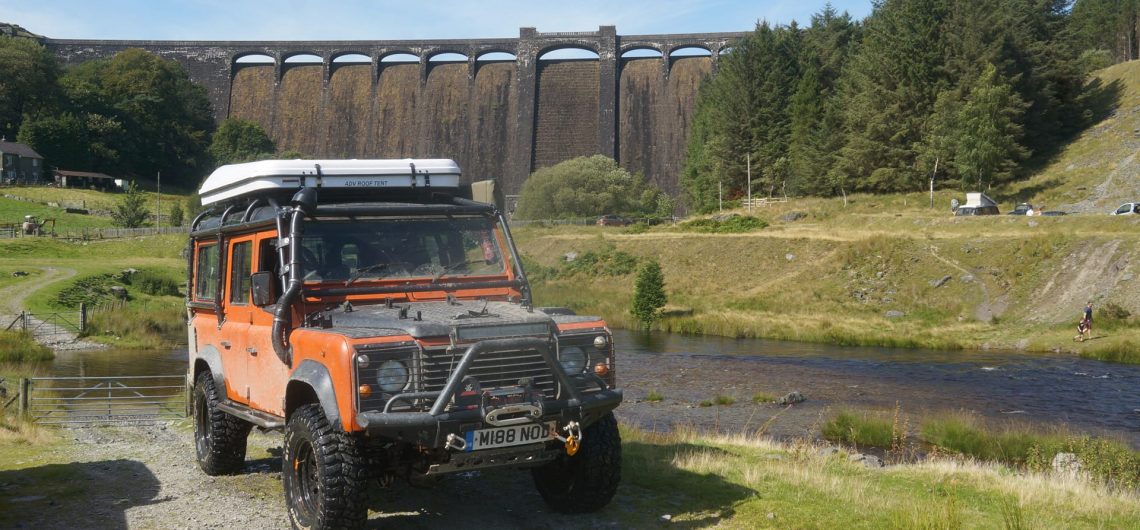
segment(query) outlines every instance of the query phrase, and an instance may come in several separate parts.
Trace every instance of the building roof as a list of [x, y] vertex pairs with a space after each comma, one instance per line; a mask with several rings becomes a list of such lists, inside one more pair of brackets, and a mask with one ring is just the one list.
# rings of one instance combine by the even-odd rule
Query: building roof
[[79, 177], [103, 179], [114, 179], [115, 177], [100, 173], [94, 172], [73, 171], [57, 169], [53, 171], [54, 175], [65, 177]]
[[34, 158], [43, 159], [43, 157], [37, 153], [31, 148], [25, 144], [0, 140], [0, 153], [10, 154], [14, 154], [24, 158]]

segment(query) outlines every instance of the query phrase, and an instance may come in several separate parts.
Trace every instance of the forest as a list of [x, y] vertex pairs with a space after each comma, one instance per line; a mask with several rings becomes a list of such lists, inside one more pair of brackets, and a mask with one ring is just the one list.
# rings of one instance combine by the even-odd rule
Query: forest
[[812, 17], [808, 26], [758, 23], [756, 29], [722, 58], [718, 73], [702, 86], [681, 179], [688, 208], [695, 211], [713, 210], [721, 193], [726, 198], [744, 196], [750, 179], [753, 194], [837, 196], [852, 192], [888, 193], [948, 187], [977, 191], [1022, 179], [1111, 108], [1114, 87], [1085, 82], [1090, 71], [1137, 58], [1140, 1], [1129, 0], [876, 0], [872, 14], [860, 22], [828, 5]]

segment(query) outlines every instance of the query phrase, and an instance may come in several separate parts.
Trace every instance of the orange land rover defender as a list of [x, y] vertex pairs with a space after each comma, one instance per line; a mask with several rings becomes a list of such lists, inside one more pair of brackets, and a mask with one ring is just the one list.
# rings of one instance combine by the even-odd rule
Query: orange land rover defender
[[253, 426], [284, 431], [282, 479], [289, 516], [295, 528], [360, 527], [367, 517], [365, 485], [494, 467], [529, 468], [541, 497], [557, 512], [581, 512], [599, 509], [612, 499], [620, 478], [621, 440], [613, 413], [623, 396], [616, 387], [613, 336], [600, 318], [576, 315], [565, 309], [533, 307], [526, 276], [503, 215], [493, 206], [461, 197], [460, 170], [452, 160], [275, 160], [225, 166], [212, 173], [199, 191], [206, 210], [193, 221], [190, 234], [188, 296], [189, 370], [197, 459], [207, 475], [237, 473], [243, 468], [247, 436]]

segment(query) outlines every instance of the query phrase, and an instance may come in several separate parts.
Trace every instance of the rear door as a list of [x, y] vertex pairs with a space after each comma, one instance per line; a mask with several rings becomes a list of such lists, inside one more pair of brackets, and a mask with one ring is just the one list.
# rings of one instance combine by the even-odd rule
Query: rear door
[[[226, 306], [225, 319], [221, 326], [220, 335], [221, 354], [227, 371], [226, 376], [237, 395], [230, 395], [231, 399], [244, 403], [250, 403], [250, 381], [247, 365], [250, 326], [254, 308], [251, 303], [250, 282], [253, 254], [253, 236], [241, 236], [231, 239], [228, 246], [228, 270], [225, 293]], [[239, 367], [231, 374], [229, 367]]]

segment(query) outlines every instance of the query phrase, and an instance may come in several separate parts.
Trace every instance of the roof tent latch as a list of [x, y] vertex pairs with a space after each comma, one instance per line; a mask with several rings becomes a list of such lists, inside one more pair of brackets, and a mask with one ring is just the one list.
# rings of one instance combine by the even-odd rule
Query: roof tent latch
[[416, 187], [416, 170], [414, 162], [409, 162], [411, 174], [410, 184], [413, 189]]
[[322, 185], [323, 175], [320, 164], [314, 164], [316, 173], [316, 186], [314, 187], [320, 188]]

